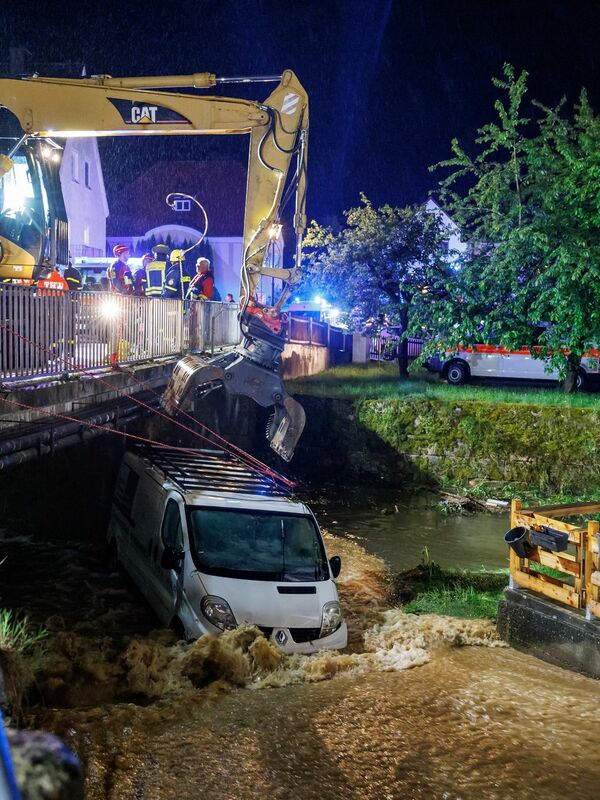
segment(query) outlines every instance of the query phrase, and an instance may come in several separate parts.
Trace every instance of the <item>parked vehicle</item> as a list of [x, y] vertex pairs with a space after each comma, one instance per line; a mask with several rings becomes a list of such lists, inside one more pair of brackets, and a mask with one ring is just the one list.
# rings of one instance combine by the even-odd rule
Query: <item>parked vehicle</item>
[[[456, 385], [464, 384], [472, 377], [481, 377], [503, 379], [518, 379], [548, 381], [559, 381], [559, 374], [557, 370], [546, 371], [546, 363], [544, 359], [534, 357], [529, 347], [511, 351], [498, 345], [474, 344], [468, 347], [459, 347], [457, 351], [436, 355], [428, 359], [425, 363], [426, 368], [430, 371], [439, 373], [449, 383]], [[600, 379], [600, 351], [591, 350], [583, 357], [577, 380], [577, 389], [583, 389]]]
[[309, 653], [346, 647], [348, 630], [341, 614], [334, 578], [340, 573], [341, 559], [336, 556], [328, 560], [323, 539], [314, 515], [307, 506], [288, 497], [268, 479], [249, 470], [215, 450], [199, 450], [190, 455], [153, 447], [125, 454], [118, 476], [107, 538], [114, 566], [122, 565], [149, 602], [162, 623], [173, 628], [182, 638], [193, 639], [205, 634], [216, 634], [244, 623], [255, 625], [286, 653]]

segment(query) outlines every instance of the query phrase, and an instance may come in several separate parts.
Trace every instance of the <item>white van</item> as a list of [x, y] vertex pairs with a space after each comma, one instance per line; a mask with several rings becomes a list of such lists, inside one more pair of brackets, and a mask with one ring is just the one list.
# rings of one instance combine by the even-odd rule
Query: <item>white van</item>
[[334, 578], [340, 573], [341, 560], [337, 555], [328, 560], [319, 527], [309, 507], [291, 499], [274, 483], [215, 450], [197, 450], [190, 454], [151, 446], [138, 452], [126, 452], [118, 475], [108, 533], [112, 564], [121, 564], [151, 604], [162, 623], [173, 628], [182, 638], [193, 639], [207, 633], [216, 634], [244, 623], [255, 625], [286, 653], [310, 653], [347, 646], [347, 628], [341, 614]]
[[[480, 377], [502, 379], [516, 379], [548, 381], [559, 381], [559, 374], [557, 370], [546, 371], [546, 362], [540, 358], [536, 358], [528, 348], [512, 350], [496, 345], [474, 344], [468, 347], [459, 347], [457, 351], [436, 355], [426, 360], [425, 366], [429, 371], [438, 372], [449, 383], [456, 385], [464, 384], [472, 377]], [[577, 379], [577, 388], [582, 389], [598, 384], [600, 376], [600, 353], [596, 350], [590, 350], [583, 356]]]

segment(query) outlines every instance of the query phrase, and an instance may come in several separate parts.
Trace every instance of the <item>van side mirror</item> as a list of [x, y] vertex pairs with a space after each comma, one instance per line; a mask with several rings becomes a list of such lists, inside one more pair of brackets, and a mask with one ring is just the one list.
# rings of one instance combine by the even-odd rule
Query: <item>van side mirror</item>
[[161, 559], [161, 566], [165, 569], [172, 569], [179, 573], [181, 569], [181, 565], [184, 556], [184, 552], [173, 546], [165, 546]]
[[329, 563], [332, 575], [334, 579], [338, 577], [340, 573], [341, 569], [342, 562], [340, 556], [334, 556], [329, 559]]

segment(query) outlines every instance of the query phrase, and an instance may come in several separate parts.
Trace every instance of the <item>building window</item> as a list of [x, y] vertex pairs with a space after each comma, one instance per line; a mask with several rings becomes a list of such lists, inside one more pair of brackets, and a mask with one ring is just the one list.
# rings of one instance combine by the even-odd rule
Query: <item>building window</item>
[[77, 151], [73, 151], [71, 154], [71, 176], [73, 181], [79, 182], [79, 155]]
[[175, 211], [191, 211], [191, 201], [188, 199], [181, 198], [175, 200], [173, 206]]
[[90, 165], [88, 161], [84, 162], [84, 183], [87, 188], [91, 189], [90, 176]]
[[89, 225], [85, 223], [83, 230], [83, 239], [84, 245], [89, 245], [90, 243], [90, 232]]

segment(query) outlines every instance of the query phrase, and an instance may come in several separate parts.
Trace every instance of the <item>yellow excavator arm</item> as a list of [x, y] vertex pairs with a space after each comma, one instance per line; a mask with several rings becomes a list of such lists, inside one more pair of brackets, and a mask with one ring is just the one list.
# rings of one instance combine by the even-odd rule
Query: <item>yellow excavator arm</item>
[[[175, 367], [173, 378], [162, 402], [171, 414], [190, 404], [195, 389], [209, 390], [222, 384], [229, 393], [248, 395], [261, 405], [276, 407], [266, 432], [272, 448], [288, 461], [304, 426], [304, 411], [285, 391], [280, 374], [280, 357], [284, 345], [281, 308], [300, 275], [300, 249], [305, 228], [306, 166], [309, 118], [307, 94], [294, 73], [288, 69], [280, 76], [220, 78], [211, 73], [176, 76], [117, 78], [104, 76], [76, 79], [34, 77], [22, 79], [0, 79], [0, 104], [16, 116], [23, 131], [22, 143], [34, 139], [80, 137], [227, 134], [249, 134], [250, 140], [241, 272], [240, 317], [242, 341], [234, 353], [208, 361], [189, 355]], [[280, 212], [295, 191], [295, 265], [287, 269], [264, 264], [269, 243], [280, 224]], [[277, 81], [277, 86], [263, 102], [178, 92], [173, 89], [204, 89], [228, 83], [246, 83]], [[283, 280], [281, 296], [269, 307], [262, 306], [256, 298], [261, 275]], [[296, 162], [293, 177], [288, 181], [291, 162]], [[5, 161], [0, 163], [0, 176], [9, 166]]]
[[[218, 78], [212, 73], [198, 73], [193, 75], [128, 78], [95, 77], [76, 79], [36, 77], [24, 79], [0, 79], [0, 104], [16, 116], [25, 135], [37, 138], [53, 138], [116, 136], [231, 134], [250, 134], [249, 162], [244, 227], [241, 302], [245, 304], [255, 296], [261, 274], [281, 279], [290, 287], [300, 278], [297, 268], [286, 269], [263, 266], [264, 256], [272, 234], [272, 224], [279, 224], [279, 209], [291, 162], [296, 157], [296, 211], [294, 223], [297, 245], [296, 268], [299, 263], [299, 248], [306, 225], [305, 204], [306, 164], [308, 129], [308, 96], [292, 70], [286, 70], [281, 77], [258, 78], [259, 81], [278, 80], [278, 85], [263, 103], [233, 98], [176, 93], [163, 89], [186, 88], [204, 89], [231, 82], [251, 82], [250, 78]], [[277, 304], [276, 312], [287, 298], [290, 288], [285, 288]]]

